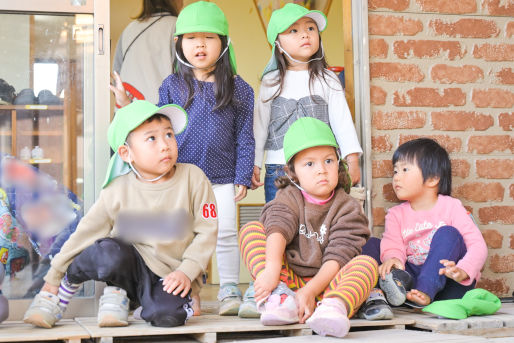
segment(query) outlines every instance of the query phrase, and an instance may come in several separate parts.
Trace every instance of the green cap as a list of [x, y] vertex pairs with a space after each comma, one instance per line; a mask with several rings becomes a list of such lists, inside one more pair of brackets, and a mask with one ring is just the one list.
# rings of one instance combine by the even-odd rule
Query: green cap
[[298, 20], [304, 17], [308, 17], [314, 20], [318, 27], [319, 32], [324, 31], [327, 25], [327, 18], [323, 12], [315, 10], [309, 10], [302, 6], [292, 3], [288, 3], [280, 9], [274, 11], [271, 16], [267, 29], [267, 37], [268, 41], [272, 46], [271, 58], [264, 70], [262, 76], [274, 70], [278, 69], [278, 65], [275, 56], [275, 42], [279, 34], [283, 32]]
[[303, 117], [296, 120], [289, 128], [284, 136], [283, 145], [284, 155], [286, 162], [289, 162], [292, 157], [299, 152], [308, 148], [319, 146], [332, 146], [338, 149], [338, 145], [331, 129], [327, 124], [320, 120], [312, 117]]
[[480, 315], [489, 315], [493, 314], [501, 308], [501, 300], [495, 295], [484, 289], [478, 288], [467, 291], [461, 299], [444, 300], [436, 301], [423, 308], [423, 312], [429, 312], [446, 318], [457, 319], [464, 319], [469, 316]]
[[[208, 32], [229, 37], [229, 29], [227, 20], [223, 12], [215, 3], [203, 1], [197, 1], [183, 8], [177, 18], [175, 36], [182, 35], [187, 33], [202, 32]], [[237, 68], [235, 56], [232, 43], [229, 43], [229, 55], [232, 68], [235, 74], [237, 73]]]
[[177, 105], [173, 104], [158, 107], [151, 103], [145, 100], [137, 100], [118, 110], [108, 129], [108, 141], [111, 148], [115, 152], [110, 161], [108, 167], [105, 180], [102, 188], [106, 187], [114, 178], [126, 174], [130, 171], [130, 166], [122, 160], [118, 153], [118, 148], [124, 144], [129, 133], [135, 129], [154, 114], [158, 113], [167, 116], [170, 120], [174, 133], [179, 134], [186, 128], [188, 120], [187, 114], [183, 108]]

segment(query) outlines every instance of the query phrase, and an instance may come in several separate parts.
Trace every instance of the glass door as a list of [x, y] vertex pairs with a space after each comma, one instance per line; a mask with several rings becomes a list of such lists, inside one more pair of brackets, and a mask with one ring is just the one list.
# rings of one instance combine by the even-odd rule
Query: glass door
[[[108, 159], [108, 146], [104, 139], [109, 119], [108, 89], [97, 95], [99, 88], [94, 84], [105, 80], [95, 75], [103, 70], [102, 65], [110, 60], [104, 46], [103, 29], [108, 23], [99, 23], [98, 18], [108, 18], [108, 6], [95, 5], [92, 0], [61, 0], [16, 2], [0, 0], [0, 121], [0, 280], [3, 272], [2, 292], [9, 300], [11, 321], [20, 319], [33, 297], [42, 286], [52, 258], [76, 227], [81, 218], [93, 202], [97, 194], [102, 167]], [[93, 315], [95, 309], [95, 282], [89, 282], [84, 284], [65, 316]], [[94, 114], [103, 112], [106, 118]]]

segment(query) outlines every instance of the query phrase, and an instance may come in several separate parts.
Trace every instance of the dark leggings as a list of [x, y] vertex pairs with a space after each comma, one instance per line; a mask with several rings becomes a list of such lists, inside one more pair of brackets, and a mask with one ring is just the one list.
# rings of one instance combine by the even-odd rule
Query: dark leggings
[[162, 280], [147, 267], [142, 258], [133, 246], [118, 239], [104, 238], [98, 240], [79, 254], [75, 258], [68, 268], [67, 277], [69, 282], [78, 284], [90, 280], [103, 281], [110, 285], [122, 288], [127, 291], [128, 299], [142, 306], [141, 318], [155, 326], [170, 327], [183, 325], [187, 318], [186, 308], [189, 308], [190, 296], [182, 297], [167, 293], [163, 289]]
[[[432, 301], [437, 300], [455, 299], [460, 298], [468, 291], [475, 287], [475, 280], [470, 286], [465, 286], [438, 273], [443, 266], [439, 261], [443, 259], [451, 260], [456, 262], [463, 258], [467, 251], [462, 236], [457, 229], [451, 226], [443, 226], [437, 230], [431, 242], [429, 252], [424, 264], [418, 265], [406, 262], [405, 269], [413, 278], [413, 288], [423, 292], [429, 296]], [[363, 247], [362, 254], [370, 256], [382, 263], [380, 259], [380, 239], [372, 237], [368, 241]]]

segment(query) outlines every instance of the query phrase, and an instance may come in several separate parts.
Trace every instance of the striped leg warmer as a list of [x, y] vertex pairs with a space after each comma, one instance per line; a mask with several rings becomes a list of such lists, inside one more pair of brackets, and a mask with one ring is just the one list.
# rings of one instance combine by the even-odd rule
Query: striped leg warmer
[[80, 284], [73, 284], [69, 282], [66, 275], [65, 276], [61, 281], [58, 292], [59, 304], [59, 306], [63, 312], [65, 311], [69, 303], [69, 302], [80, 286]]

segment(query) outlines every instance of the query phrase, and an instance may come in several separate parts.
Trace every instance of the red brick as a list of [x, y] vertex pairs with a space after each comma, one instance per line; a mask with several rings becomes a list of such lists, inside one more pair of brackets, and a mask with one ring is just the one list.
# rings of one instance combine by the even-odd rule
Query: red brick
[[466, 210], [468, 212], [472, 214], [473, 214], [473, 209], [472, 207], [468, 205], [464, 205], [464, 207]]
[[512, 131], [512, 130], [514, 126], [514, 112], [510, 112], [512, 113], [501, 113], [499, 116], [499, 126], [503, 128], [504, 131]]
[[392, 147], [392, 145], [390, 141], [388, 136], [372, 136], [372, 150], [375, 152], [386, 152], [391, 151]]
[[497, 78], [499, 83], [502, 84], [514, 85], [514, 73], [512, 68], [504, 68], [495, 74]]
[[501, 184], [497, 182], [493, 183], [470, 182], [461, 185], [455, 188], [452, 192], [454, 196], [460, 199], [464, 199], [475, 202], [503, 201], [503, 198], [505, 190]]
[[505, 89], [492, 88], [488, 89], [473, 89], [472, 97], [472, 101], [476, 107], [482, 108], [486, 107], [497, 108], [509, 108], [514, 106], [514, 92]]
[[494, 44], [486, 43], [479, 45], [475, 45], [473, 51], [473, 57], [480, 59], [484, 59], [487, 61], [514, 61], [514, 44]]
[[479, 209], [479, 214], [480, 222], [484, 224], [496, 222], [496, 223], [507, 224], [514, 224], [514, 206], [492, 206], [490, 207], [483, 207]]
[[506, 37], [509, 38], [513, 36], [514, 34], [514, 21], [507, 23], [505, 30]]
[[478, 176], [482, 178], [491, 179], [511, 179], [514, 175], [514, 159], [489, 159], [485, 160], [476, 160], [476, 171]]
[[514, 234], [511, 234], [510, 237], [510, 248], [513, 249], [514, 249]]
[[433, 81], [445, 84], [456, 83], [460, 84], [477, 82], [479, 80], [483, 79], [484, 73], [482, 69], [477, 66], [471, 65], [456, 66], [452, 66], [444, 64], [436, 64], [431, 69], [431, 77]]
[[487, 9], [488, 13], [492, 15], [503, 16], [514, 16], [514, 2], [511, 0], [483, 0], [482, 6]]
[[372, 126], [380, 130], [405, 129], [409, 129], [420, 128], [424, 127], [426, 120], [426, 113], [422, 111], [401, 111], [387, 112], [377, 111], [373, 113], [372, 120]]
[[386, 58], [388, 54], [388, 51], [389, 47], [387, 43], [384, 39], [370, 39], [369, 44], [369, 53], [371, 58], [375, 57], [378, 58]]
[[485, 278], [482, 278], [477, 282], [476, 287], [478, 288], [482, 288], [487, 290], [493, 293], [498, 296], [503, 296], [510, 295], [510, 288], [505, 278], [494, 279], [494, 280], [489, 279]]
[[483, 229], [482, 234], [487, 245], [490, 248], [498, 249], [502, 247], [503, 239], [503, 235], [496, 230], [484, 230]]
[[454, 14], [475, 13], [477, 10], [476, 0], [454, 0], [450, 1], [446, 0], [415, 0], [420, 5], [422, 10], [426, 12], [430, 12], [445, 13]]
[[382, 207], [378, 207], [380, 208], [374, 208], [372, 209], [373, 225], [377, 225], [382, 226], [385, 224], [385, 209]]
[[375, 178], [389, 178], [393, 176], [393, 170], [392, 161], [390, 160], [375, 160], [373, 161], [372, 162], [372, 177]]
[[492, 116], [475, 112], [457, 111], [442, 111], [440, 112], [431, 112], [431, 118], [432, 126], [435, 130], [452, 131], [461, 131], [472, 130], [481, 131], [486, 130], [494, 125], [494, 120]]
[[400, 16], [370, 14], [368, 19], [369, 35], [382, 35], [391, 36], [396, 35], [411, 36], [415, 35], [423, 30], [423, 25], [421, 21], [407, 18]]
[[502, 152], [510, 150], [512, 152], [514, 152], [514, 140], [511, 136], [507, 135], [492, 135], [488, 136], [473, 136], [469, 138], [468, 143], [468, 152], [474, 152], [480, 154], [488, 154], [495, 151]]
[[514, 198], [514, 184], [511, 184], [509, 188], [509, 195], [513, 200]]
[[404, 106], [409, 107], [413, 106], [418, 107], [447, 107], [451, 105], [457, 106], [461, 106], [465, 105], [466, 99], [466, 94], [459, 88], [447, 88], [443, 89], [431, 88], [425, 88], [418, 87], [407, 90], [405, 94], [400, 95], [399, 91], [394, 92], [393, 103], [396, 106]]
[[496, 273], [504, 273], [513, 272], [514, 270], [514, 254], [512, 254], [501, 256], [497, 254], [494, 255], [490, 257], [490, 270]]
[[429, 26], [435, 33], [437, 35], [458, 38], [489, 38], [498, 36], [500, 31], [495, 22], [491, 20], [475, 19], [464, 18], [454, 22], [446, 22], [440, 19], [437, 19], [430, 21]]
[[368, 7], [370, 10], [383, 9], [389, 9], [395, 11], [402, 11], [408, 8], [409, 6], [410, 0], [368, 0]]
[[465, 178], [469, 176], [470, 168], [470, 164], [467, 160], [461, 159], [451, 159], [451, 164], [452, 176], [456, 176], [458, 177]]
[[377, 105], [382, 105], [386, 103], [387, 92], [382, 88], [381, 87], [372, 85], [371, 87], [370, 85], [370, 100], [372, 104]]
[[390, 183], [383, 186], [383, 199], [389, 202], [400, 202], [400, 200], [399, 200], [394, 192], [392, 183]]
[[401, 134], [399, 140], [399, 145], [411, 140], [418, 138], [425, 137], [430, 138], [436, 141], [444, 148], [448, 151], [448, 153], [458, 152], [461, 150], [462, 142], [460, 138], [455, 137], [451, 137], [447, 135], [407, 135]]
[[409, 40], [405, 41], [396, 41], [393, 45], [393, 51], [400, 59], [405, 59], [413, 57], [422, 58], [433, 58], [442, 56], [446, 57], [450, 60], [460, 59], [464, 56], [466, 52], [459, 42], [455, 41], [418, 40]]
[[408, 81], [413, 82], [419, 82], [423, 80], [424, 76], [418, 66], [413, 64], [390, 63], [382, 62], [377, 62], [373, 63], [370, 63], [370, 76], [372, 79], [379, 78], [394, 82], [404, 82]]

